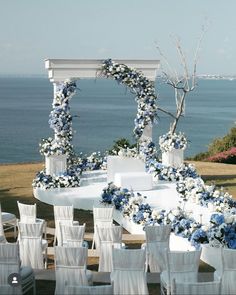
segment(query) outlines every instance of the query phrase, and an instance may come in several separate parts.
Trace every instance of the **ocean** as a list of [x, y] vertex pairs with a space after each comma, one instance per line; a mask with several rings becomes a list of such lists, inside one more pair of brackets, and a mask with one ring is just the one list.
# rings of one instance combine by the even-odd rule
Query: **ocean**
[[[42, 161], [43, 157], [39, 154], [39, 143], [41, 139], [53, 135], [53, 130], [49, 128], [48, 117], [52, 107], [53, 87], [47, 78], [26, 77], [0, 77], [0, 163], [17, 163]], [[74, 133], [73, 144], [76, 151], [89, 154], [94, 151], [99, 151], [103, 152], [111, 148], [115, 140], [124, 137], [133, 142], [132, 132], [137, 109], [137, 104], [133, 95], [123, 85], [118, 85], [115, 81], [106, 79], [88, 80], [84, 79], [77, 81], [78, 90], [71, 100], [71, 112], [73, 116], [73, 127]], [[182, 117], [177, 130], [185, 133], [189, 141], [189, 145], [185, 152], [185, 156], [192, 156], [200, 152], [206, 151], [209, 144], [216, 137], [224, 136], [234, 124], [236, 120], [235, 112], [236, 108], [236, 80], [208, 80], [200, 79], [195, 90], [186, 97], [186, 115]], [[157, 79], [156, 86], [159, 106], [169, 111], [175, 111], [175, 102], [173, 90]], [[158, 122], [153, 129], [153, 140], [157, 145], [159, 136], [167, 132], [171, 121], [164, 113], [158, 112]]]

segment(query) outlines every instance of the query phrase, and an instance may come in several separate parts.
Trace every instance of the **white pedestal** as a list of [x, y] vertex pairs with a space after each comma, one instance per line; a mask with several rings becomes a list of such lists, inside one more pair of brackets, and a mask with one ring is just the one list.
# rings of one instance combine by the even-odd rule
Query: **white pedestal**
[[128, 172], [124, 173], [117, 173], [115, 174], [114, 183], [117, 186], [122, 188], [126, 188], [130, 190], [138, 191], [151, 190], [153, 187], [152, 175], [149, 174], [145, 172]]
[[52, 156], [47, 156], [45, 157], [46, 173], [48, 175], [59, 175], [66, 172], [67, 170], [67, 156], [65, 155], [50, 155]]
[[172, 167], [177, 168], [183, 164], [184, 158], [184, 150], [182, 149], [174, 149], [171, 151], [163, 152], [162, 155], [162, 164], [167, 166], [171, 166]]
[[215, 247], [211, 247], [207, 244], [203, 244], [201, 245], [202, 247], [201, 260], [215, 268], [215, 269], [219, 271], [222, 270], [222, 263], [221, 254], [222, 248], [218, 247], [220, 248]]
[[145, 172], [145, 164], [141, 159], [124, 157], [116, 156], [108, 156], [107, 161], [107, 179], [108, 183], [110, 182], [114, 182], [114, 178], [116, 173], [136, 172]]

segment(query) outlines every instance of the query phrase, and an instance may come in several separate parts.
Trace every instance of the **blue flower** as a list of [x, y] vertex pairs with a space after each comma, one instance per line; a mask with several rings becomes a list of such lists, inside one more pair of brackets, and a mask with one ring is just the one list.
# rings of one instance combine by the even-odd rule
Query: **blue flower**
[[215, 214], [217, 213], [211, 215], [211, 217], [210, 222], [216, 225], [222, 225], [220, 224], [224, 223], [225, 219], [224, 221], [224, 215], [222, 214]]

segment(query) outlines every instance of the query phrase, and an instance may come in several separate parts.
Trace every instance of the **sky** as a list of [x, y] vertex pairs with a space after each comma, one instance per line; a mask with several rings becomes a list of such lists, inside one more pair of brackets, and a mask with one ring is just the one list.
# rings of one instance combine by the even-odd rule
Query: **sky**
[[48, 58], [75, 58], [82, 59], [87, 58], [104, 59], [108, 58], [129, 59], [160, 59], [164, 67], [163, 61], [156, 47], [158, 45], [169, 62], [174, 68], [179, 69], [180, 61], [176, 52], [175, 37], [180, 38], [181, 46], [185, 54], [190, 69], [203, 24], [207, 28], [200, 50], [197, 70], [197, 74], [213, 74], [236, 75], [236, 19], [235, 15], [236, 7], [236, 0], [96, 0], [0, 0], [0, 75], [29, 75], [34, 74], [47, 75], [44, 65], [44, 60]]

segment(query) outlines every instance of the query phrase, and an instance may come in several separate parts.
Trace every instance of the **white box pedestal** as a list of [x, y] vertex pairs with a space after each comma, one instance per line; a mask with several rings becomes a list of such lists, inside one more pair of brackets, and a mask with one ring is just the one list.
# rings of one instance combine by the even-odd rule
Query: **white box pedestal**
[[152, 175], [149, 174], [145, 172], [127, 172], [125, 173], [117, 173], [115, 174], [114, 183], [117, 186], [122, 188], [126, 188], [130, 190], [139, 191], [150, 190], [153, 188], [153, 184]]
[[45, 157], [46, 173], [48, 175], [59, 175], [66, 172], [67, 170], [67, 156], [65, 155], [50, 155], [52, 156], [47, 156]]
[[107, 179], [108, 183], [110, 182], [114, 182], [114, 178], [116, 173], [136, 172], [145, 172], [145, 163], [141, 159], [124, 157], [116, 156], [108, 156], [107, 161]]
[[222, 248], [212, 247], [207, 244], [203, 244], [201, 245], [202, 247], [201, 260], [215, 268], [215, 269], [219, 271], [222, 270], [222, 263], [221, 254]]
[[174, 149], [171, 151], [163, 152], [162, 155], [162, 164], [167, 166], [171, 166], [172, 167], [177, 168], [183, 164], [184, 158], [184, 150], [182, 149]]

